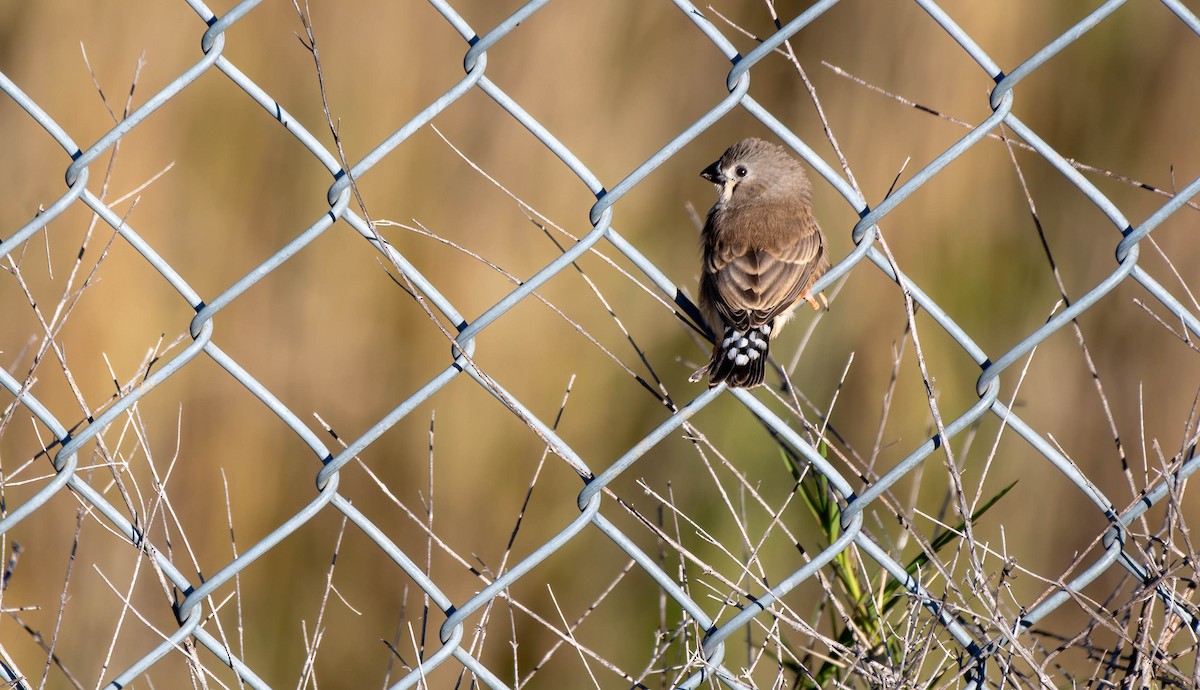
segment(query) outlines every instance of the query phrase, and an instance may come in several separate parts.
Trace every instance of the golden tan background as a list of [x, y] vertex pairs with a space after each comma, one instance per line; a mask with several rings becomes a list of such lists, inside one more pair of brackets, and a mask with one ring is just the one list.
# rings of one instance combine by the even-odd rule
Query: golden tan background
[[[117, 199], [171, 165], [151, 186], [113, 208], [209, 301], [321, 217], [331, 177], [317, 161], [233, 83], [213, 68], [120, 141], [105, 199]], [[342, 221], [216, 316], [214, 341], [337, 451], [315, 414], [350, 442], [450, 364], [450, 345], [360, 236]], [[506, 551], [545, 445], [464, 374], [381, 436], [342, 477], [341, 490], [418, 563], [426, 561], [427, 533], [398, 504], [424, 520], [432, 492], [432, 578], [458, 604], [484, 586], [468, 567], [491, 574], [525, 556], [577, 516], [578, 479], [553, 455], [540, 471], [506, 562]], [[727, 61], [671, 2], [550, 3], [489, 51], [487, 75], [566, 145], [610, 188], [724, 97]], [[103, 435], [155, 544], [198, 583], [312, 501], [319, 462], [291, 430], [203, 354]], [[613, 354], [609, 356], [546, 305], [529, 298], [479, 336], [476, 362], [547, 424], [554, 420], [571, 381], [558, 431], [597, 473], [671, 414], [619, 361], [681, 406], [701, 391], [685, 379], [707, 354], [669, 309], [601, 258], [589, 254], [538, 291]], [[321, 633], [314, 674], [324, 687], [376, 687], [402, 675], [383, 640], [412, 664], [414, 640], [436, 638], [437, 610], [423, 630], [420, 590], [358, 530], [327, 509], [217, 593], [222, 631], [252, 668], [276, 688], [303, 683], [308, 646]], [[1079, 320], [1121, 440], [1115, 442], [1075, 333], [1065, 328], [1038, 349], [1022, 379], [1016, 366], [1002, 376], [1001, 399], [1061, 448], [1122, 509], [1184, 443], [1200, 378], [1197, 355], [1136, 304], [1166, 314], [1139, 285], [1127, 280]], [[1017, 86], [1014, 113], [1065, 156], [1169, 191], [1199, 175], [1200, 40], [1157, 2], [1127, 5]], [[797, 35], [793, 43], [856, 178], [873, 206], [967, 131], [839, 76], [823, 62], [972, 125], [986, 118], [992, 81], [916, 4], [846, 0]], [[1060, 296], [1005, 144], [991, 138], [974, 147], [887, 216], [881, 228], [901, 267], [995, 359], [1048, 318]], [[151, 566], [92, 516], [84, 516], [73, 554], [78, 500], [65, 491], [5, 536], [6, 558], [22, 546], [1, 603], [43, 636], [87, 688], [134, 662], [176, 625]], [[141, 54], [135, 108], [198, 60], [204, 25], [183, 3], [0, 3], [0, 67], [85, 149], [113, 125], [82, 54], [113, 110], [120, 114]], [[829, 418], [834, 429], [880, 475], [935, 432], [909, 341], [881, 431], [880, 422], [906, 320], [900, 290], [865, 261], [850, 276], [812, 333], [792, 380]], [[313, 3], [311, 12], [330, 105], [348, 160], [360, 158], [461, 78], [466, 43], [425, 2]], [[525, 280], [561, 252], [517, 204], [425, 127], [358, 180], [370, 217], [425, 228]], [[968, 493], [989, 496], [1016, 479], [1020, 482], [976, 528], [994, 574], [1007, 559], [1052, 580], [1106, 528], [1104, 517], [1032, 448], [991, 416], [952, 444]], [[185, 335], [194, 310], [118, 236], [54, 339], [90, 411], [105, 403], [158, 343]], [[637, 676], [651, 659], [662, 603], [656, 586], [599, 532], [590, 528], [513, 587], [511, 597], [557, 626], [589, 613], [575, 636], [621, 670]], [[753, 592], [762, 589], [735, 561], [750, 549], [732, 514], [768, 537], [762, 578], [773, 585], [804, 562], [727, 469], [709, 470], [681, 431], [645, 455], [612, 488], [650, 519], [676, 520], [654, 495], [668, 496], [697, 524], [678, 528], [687, 547]], [[737, 108], [616, 203], [613, 226], [690, 295], [698, 266], [695, 219], [714, 199], [698, 172], [738, 137], [770, 133]], [[477, 88], [433, 120], [445, 138], [508, 190], [569, 233], [583, 236], [594, 197], [551, 153]], [[269, 1], [228, 30], [225, 55], [330, 147], [314, 65], [295, 7]], [[1035, 153], [1016, 151], [1068, 296], [1074, 300], [1112, 271], [1119, 234], [1089, 201]], [[10, 99], [0, 99], [0, 236], [7, 236], [63, 193], [68, 156]], [[1008, 72], [1097, 6], [1097, 2], [947, 1], [940, 4]], [[46, 334], [13, 269], [0, 278], [0, 351], [9, 373], [37, 376], [31, 392], [69, 426], [85, 417], [55, 354], [33, 361]], [[514, 287], [496, 271], [443, 242], [397, 226], [379, 230], [471, 320]], [[725, 395], [696, 418], [697, 427], [773, 506], [786, 503], [792, 484], [773, 443], [738, 402]], [[37, 309], [50, 321], [91, 220], [79, 203], [12, 255]], [[795, 68], [775, 54], [753, 69], [750, 93], [835, 167], [836, 157]], [[480, 658], [509, 683], [526, 676], [557, 638], [527, 615], [497, 601]], [[1152, 235], [1171, 264], [1144, 242], [1141, 265], [1193, 310], [1197, 259], [1197, 210], [1185, 207]], [[31, 460], [51, 437], [18, 408], [0, 434], [5, 509], [21, 504], [48, 479], [48, 460]], [[973, 404], [979, 368], [924, 314], [916, 322], [946, 421]], [[946, 502], [945, 455], [936, 454], [895, 493], [925, 517], [914, 529], [926, 534], [958, 518]], [[848, 254], [856, 212], [815, 175], [815, 201], [835, 259]], [[757, 36], [774, 31], [764, 4], [726, 0], [705, 11], [745, 54], [755, 45], [715, 15], [716, 10]], [[0, 643], [36, 684], [47, 655], [11, 614], [0, 619]], [[1087, 175], [1137, 225], [1167, 198], [1100, 174]], [[590, 687], [578, 651], [561, 647], [528, 687]], [[454, 6], [481, 35], [516, 9], [519, 3], [462, 0]], [[90, 484], [121, 506], [112, 473], [90, 443], [79, 463]], [[654, 556], [663, 545], [609, 497], [603, 511]], [[133, 687], [184, 687], [182, 655], [171, 655]], [[1026, 572], [1001, 594], [1012, 612], [1043, 594], [1047, 583]], [[805, 511], [792, 503], [783, 517], [810, 555], [823, 548]], [[689, 565], [693, 598], [715, 613], [725, 592]], [[103, 222], [90, 234], [76, 291], [113, 234]], [[774, 350], [788, 363], [814, 317], [805, 314]], [[889, 548], [901, 530], [885, 508], [866, 525]], [[1087, 618], [1070, 604], [1045, 626], [1070, 636]], [[809, 582], [787, 600], [803, 616], [820, 592]], [[601, 688], [630, 684], [591, 659]], [[110, 154], [92, 163], [90, 189], [99, 194]], [[430, 685], [452, 688], [458, 665], [449, 661]], [[236, 681], [203, 649], [198, 656], [226, 684]], [[625, 271], [633, 265], [604, 242], [597, 247]], [[1120, 579], [1114, 571], [1089, 595], [1101, 599]], [[678, 577], [680, 556], [667, 548], [663, 567]], [[862, 468], [835, 461], [857, 489]], [[779, 2], [784, 22], [808, 4]], [[700, 528], [731, 551], [727, 557], [698, 534]], [[334, 595], [323, 597], [335, 550]], [[46, 687], [71, 687], [55, 668]], [[588, 613], [611, 581], [619, 585]]]

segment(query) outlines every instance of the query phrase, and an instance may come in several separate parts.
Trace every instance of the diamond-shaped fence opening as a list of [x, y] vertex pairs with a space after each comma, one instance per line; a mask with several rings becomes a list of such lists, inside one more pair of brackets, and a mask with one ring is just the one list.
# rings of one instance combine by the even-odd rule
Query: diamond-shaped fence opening
[[[0, 678], [14, 687], [923, 687], [1194, 686], [1199, 673], [1188, 483], [1200, 434], [1197, 262], [1200, 21], [1186, 2], [1005, 3], [718, 3], [408, 2], [355, 6], [243, 2], [230, 7], [17, 5], [0, 11], [0, 247], [4, 413], [0, 421]], [[696, 173], [745, 135], [778, 140], [805, 162], [834, 266], [814, 287], [829, 296], [829, 310], [803, 314], [776, 342], [765, 388], [745, 390], [688, 383], [710, 348], [695, 305], [698, 230], [712, 193]]]

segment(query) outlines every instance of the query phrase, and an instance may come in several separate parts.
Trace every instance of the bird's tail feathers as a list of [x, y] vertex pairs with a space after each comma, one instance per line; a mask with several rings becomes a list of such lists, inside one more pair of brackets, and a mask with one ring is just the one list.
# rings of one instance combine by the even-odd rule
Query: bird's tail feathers
[[743, 330], [727, 325], [719, 342], [715, 345], [711, 359], [708, 365], [693, 375], [692, 380], [696, 381], [707, 371], [710, 389], [723, 382], [732, 387], [751, 388], [762, 384], [765, 377], [765, 368], [774, 321], [770, 323]]

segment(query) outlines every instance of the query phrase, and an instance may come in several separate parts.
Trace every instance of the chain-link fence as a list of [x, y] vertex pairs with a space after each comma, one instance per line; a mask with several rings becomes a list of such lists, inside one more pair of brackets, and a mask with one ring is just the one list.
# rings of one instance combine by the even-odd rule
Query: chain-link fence
[[[783, 71], [797, 90], [793, 100], [810, 91], [803, 70], [792, 71], [793, 42], [815, 41], [825, 14], [843, 10], [837, 0], [821, 0], [778, 22], [778, 27], [740, 53], [737, 43], [748, 39], [716, 10], [674, 0], [656, 7], [649, 28], [629, 27], [629, 36], [610, 36], [607, 40], [635, 52], [640, 41], [666, 41], [673, 32], [705, 43], [682, 49], [684, 61], [692, 60], [688, 50], [711, 52], [714, 46], [731, 66], [723, 80], [728, 96], [713, 100], [702, 115], [658, 141], [645, 159], [620, 171], [599, 172], [558, 136], [552, 123], [559, 118], [540, 101], [529, 105], [529, 90], [517, 84], [514, 96], [499, 77], [493, 79], [495, 56], [508, 42], [521, 42], [525, 24], [558, 21], [581, 8], [548, 1], [527, 2], [501, 22], [468, 22], [448, 1], [429, 0], [440, 21], [460, 37], [465, 74], [356, 160], [347, 161], [342, 139], [355, 136], [339, 120], [337, 54], [322, 44], [322, 7], [311, 23], [306, 7], [288, 8], [295, 34], [289, 47], [306, 58], [309, 84], [320, 84], [323, 107], [295, 117], [271, 94], [272, 68], [254, 56], [241, 65], [235, 48], [237, 42], [258, 40], [252, 33], [237, 34], [238, 24], [254, 21], [261, 0], [243, 1], [220, 15], [192, 0], [194, 36], [172, 35], [173, 42], [200, 39], [200, 58], [131, 110], [116, 118], [113, 128], [81, 147], [78, 135], [58, 123], [63, 119], [40, 104], [56, 77], [51, 72], [34, 85], [11, 77], [12, 69], [0, 70], [0, 89], [9, 97], [0, 121], [13, 123], [12, 136], [47, 142], [51, 138], [67, 155], [61, 158], [67, 190], [19, 225], [3, 225], [0, 255], [7, 258], [5, 292], [11, 314], [24, 302], [36, 322], [5, 318], [7, 369], [0, 378], [11, 399], [5, 404], [1, 534], [9, 535], [1, 677], [14, 687], [84, 687], [70, 672], [73, 649], [100, 639], [107, 650], [97, 676], [113, 688], [128, 686], [182, 658], [188, 670], [166, 672], [174, 680], [147, 681], [147, 687], [182, 687], [187, 672], [196, 686], [270, 687], [278, 675], [275, 646], [262, 640], [299, 633], [272, 630], [265, 620], [279, 613], [256, 612], [253, 601], [243, 600], [242, 578], [255, 576], [282, 590], [308, 570], [332, 583], [331, 555], [343, 556], [337, 547], [272, 559], [288, 538], [329, 515], [344, 517], [336, 543], [364, 537], [391, 563], [341, 565], [367, 571], [366, 606], [417, 624], [379, 648], [399, 672], [356, 677], [344, 668], [322, 682], [332, 687], [559, 687], [564, 681], [543, 681], [540, 665], [561, 647], [557, 654], [579, 662], [553, 678], [574, 677], [573, 687], [810, 687], [835, 684], [1056, 687], [1079, 674], [1058, 665], [1061, 650], [1077, 645], [1085, 648], [1096, 673], [1089, 687], [1110, 687], [1106, 678], [1128, 677], [1145, 662], [1154, 668], [1154, 682], [1186, 686], [1197, 672], [1192, 649], [1199, 626], [1187, 590], [1190, 554], [1186, 528], [1133, 537], [1130, 526], [1161, 510], [1178, 515], [1183, 482], [1199, 466], [1195, 458], [1195, 422], [1189, 415], [1179, 453], [1152, 464], [1143, 486], [1130, 487], [1129, 504], [1112, 499], [1103, 482], [1070, 458], [1070, 453], [1045, 428], [1044, 410], [1025, 414], [1014, 403], [1034, 351], [1055, 336], [1083, 344], [1080, 318], [1112, 308], [1109, 296], [1118, 286], [1138, 284], [1135, 297], [1148, 313], [1161, 314], [1157, 324], [1147, 316], [1136, 329], [1173, 333], [1187, 347], [1200, 334], [1199, 310], [1178, 296], [1196, 272], [1185, 260], [1162, 272], [1147, 270], [1143, 243], [1169, 218], [1196, 227], [1190, 206], [1200, 189], [1200, 177], [1153, 196], [1150, 185], [1131, 186], [1120, 183], [1108, 194], [1095, 183], [1086, 168], [1051, 145], [1017, 114], [1023, 83], [1063, 52], [1109, 25], [1153, 14], [1156, 28], [1169, 16], [1171, 31], [1182, 31], [1184, 74], [1195, 75], [1200, 19], [1180, 0], [1146, 1], [1126, 9], [1124, 0], [1079, 9], [1074, 24], [1018, 61], [997, 61], [985, 42], [956, 22], [956, 13], [930, 0], [914, 0], [924, 14], [920, 20], [961, 57], [964, 52], [973, 70], [995, 83], [986, 99], [990, 112], [972, 123], [963, 135], [925, 163], [903, 171], [880, 201], [870, 205], [839, 155], [837, 117], [827, 119], [831, 155], [818, 153], [826, 143], [799, 137], [793, 124], [796, 116], [751, 95], [752, 75], [776, 69], [767, 79]], [[649, 177], [686, 178], [694, 196], [701, 166], [677, 164], [677, 157], [713, 126], [748, 113], [806, 162], [816, 187], [827, 183], [857, 215], [857, 222], [840, 226], [827, 204], [817, 210], [835, 249], [834, 266], [816, 285], [834, 296], [830, 311], [817, 317], [803, 338], [820, 332], [822, 318], [871, 313], [851, 297], [836, 298], [847, 279], [881, 274], [892, 282], [878, 294], [892, 295], [887, 305], [916, 349], [927, 427], [915, 441], [912, 432], [890, 443], [895, 459], [873, 467], [881, 442], [877, 438], [870, 468], [857, 468], [844, 458], [853, 435], [834, 428], [826, 415], [815, 424], [804, 423], [801, 409], [814, 409], [796, 397], [805, 384], [771, 386], [774, 397], [763, 390], [747, 391], [663, 383], [649, 362], [705, 358], [704, 344], [684, 352], [642, 349], [636, 327], [624, 328], [622, 319], [636, 321], [639, 309], [654, 309], [650, 319], [665, 323], [666, 307], [678, 316], [671, 328], [699, 318], [688, 295], [693, 277], [664, 267], [676, 252], [694, 263], [693, 236], [681, 216], [669, 228], [656, 218], [656, 234], [678, 236], [673, 250], [634, 229], [623, 233], [616, 226], [640, 227], [646, 201], [637, 197]], [[997, 338], [977, 315], [988, 313], [1002, 297], [974, 277], [969, 261], [934, 253], [893, 255], [878, 228], [935, 179], [948, 179], [950, 164], [977, 148], [991, 147], [1005, 155], [990, 164], [1012, 175], [1016, 146], [1032, 151], [1056, 171], [1053, 186], [1065, 182], [1093, 208], [1085, 212], [1089, 231], [1075, 240], [1116, 254], [1115, 263], [1074, 277], [1049, 315], [1037, 314], [1040, 324], [1022, 331], [1005, 324]], [[484, 123], [505, 120], [500, 132], [487, 135], [514, 141], [511, 155], [555, 157], [550, 170], [588, 191], [588, 226], [574, 237], [552, 226], [536, 209], [513, 201], [546, 236], [556, 237], [553, 260], [543, 261], [537, 251], [528, 249], [536, 267], [504, 269], [492, 266], [489, 281], [500, 275], [507, 286], [494, 298], [495, 291], [479, 289], [477, 297], [451, 296], [471, 293], [470, 278], [464, 293], [445, 262], [424, 250], [406, 251], [406, 240], [385, 235], [386, 224], [374, 223], [373, 200], [393, 192], [370, 187], [373, 172], [403, 160], [404, 175], [425, 176], [434, 164], [427, 156], [429, 144], [414, 141], [417, 133], [430, 134], [435, 120], [452, 109], [483, 130]], [[432, 426], [429, 429], [429, 490], [416, 491], [428, 516], [395, 525], [394, 518], [365, 509], [342, 484], [367, 479], [401, 493], [412, 477], [386, 476], [386, 456], [373, 458], [388, 434], [425, 404], [467, 384], [487, 394], [466, 410], [441, 405], [439, 421], [450, 414], [470, 418], [500, 411], [518, 422], [518, 433], [554, 456], [583, 480], [581, 489], [533, 476], [516, 521], [539, 522], [545, 534], [513, 553], [511, 540], [502, 563], [462, 557], [456, 567], [476, 577], [473, 593], [432, 565], [435, 551], [451, 552], [434, 525], [433, 459], [439, 456]], [[222, 312], [231, 313], [264, 282], [286, 271], [313, 244], [330, 250], [328, 237], [353, 227], [356, 245], [374, 247], [376, 258], [357, 257], [358, 264], [392, 273], [385, 290], [406, 296], [423, 314], [409, 317], [427, 331], [434, 327], [443, 334], [438, 348], [450, 358], [427, 358], [412, 331], [376, 330], [381, 319], [358, 322], [360, 357], [380, 365], [369, 376], [394, 377], [380, 405], [363, 405], [368, 410], [379, 410], [358, 433], [321, 434], [323, 421], [311, 426], [291, 403], [287, 380], [262, 381], [251, 372], [277, 357], [303, 379], [326, 363], [288, 361], [289, 342], [326, 327], [318, 321], [260, 344], [229, 331], [237, 346], [222, 347]], [[160, 230], [140, 228], [127, 198], [113, 201], [106, 169], [124, 141], [158, 120], [180, 116], [172, 102], [199, 88], [236, 88], [244, 104], [252, 101], [261, 111], [232, 106], [205, 114], [224, 130], [272, 125], [251, 135], [301, 144], [307, 158], [276, 165], [274, 172], [260, 177], [253, 161], [226, 161], [221, 173], [234, 186], [251, 189], [238, 213], [248, 217], [261, 214], [256, 200], [274, 193], [272, 184], [293, 167], [317, 163], [334, 179], [325, 196], [328, 210], [302, 206], [310, 214], [307, 227], [285, 229], [286, 240], [257, 255], [258, 245], [241, 245], [217, 228], [184, 218], [198, 204], [230, 205], [237, 199], [172, 200], [179, 205], [179, 228], [188, 228], [195, 243], [212, 242], [220, 247], [208, 264], [179, 266], [193, 249]], [[67, 375], [66, 383], [46, 384], [42, 370], [57, 362], [70, 373], [62, 328], [67, 315], [89, 309], [82, 294], [93, 288], [93, 276], [82, 274], [77, 261], [57, 310], [38, 298], [28, 256], [44, 238], [49, 251], [58, 225], [70, 222], [71, 213], [93, 215], [117, 232], [103, 253], [132, 250], [139, 256], [135, 270], [159, 291], [163, 280], [193, 311], [185, 339], [177, 348], [159, 343], [123, 385], [116, 373], [103, 372], [117, 391], [100, 406], [84, 404], [82, 389]], [[545, 302], [557, 276], [580, 276], [568, 289], [604, 298], [589, 276], [612, 267], [635, 287], [634, 295], [604, 307], [637, 360], [620, 374], [638, 384], [629, 395], [650, 396], [657, 414], [616, 459], [590, 450], [589, 440], [572, 441], [559, 429], [567, 405], [548, 406], [545, 389], [524, 385], [540, 373], [488, 352], [485, 334], [510, 323], [496, 341], [519, 339], [520, 351], [566, 348], [538, 329], [522, 327], [530, 303]], [[226, 504], [214, 503], [211, 493], [190, 507], [208, 517], [196, 531], [221, 535], [228, 543], [238, 502], [262, 502], [267, 490], [284, 495], [287, 506], [276, 506], [276, 514], [286, 516], [267, 527], [248, 548], [239, 543], [225, 559], [197, 558], [165, 516], [185, 512], [189, 486], [168, 483], [170, 472], [160, 467], [146, 496], [122, 483], [131, 443], [149, 445], [139, 407], [151, 400], [179, 401], [180, 387], [170, 385], [180, 374], [191, 371], [216, 389], [206, 403], [183, 407], [175, 451], [184, 463], [226, 467], [256, 464], [258, 456], [241, 457], [237, 441], [215, 457], [187, 459], [188, 447], [197, 437], [233, 434], [228, 425], [205, 422], [204, 405], [221, 406], [222, 395], [244, 398], [247, 393], [271, 414], [248, 413], [240, 433], [275, 435], [285, 426], [289, 440], [278, 440], [275, 452], [290, 456], [281, 476], [251, 478], [248, 495], [225, 489]], [[720, 416], [736, 415], [758, 444], [730, 451], [725, 471], [735, 472], [742, 492], [731, 498], [715, 480], [701, 499], [729, 506], [729, 516], [745, 515], [745, 504], [765, 511], [768, 531], [792, 545], [758, 573], [758, 536], [731, 539], [752, 553], [727, 555], [741, 564], [735, 576], [720, 576], [721, 567], [680, 538], [672, 539], [668, 524], [691, 520], [659, 488], [631, 483], [636, 472], [650, 472], [662, 447], [674, 442], [705, 448], [701, 430]], [[976, 523], [1004, 509], [1009, 488], [987, 490], [972, 501], [964, 487], [966, 445], [985, 423], [994, 424], [996, 446], [1036, 464], [1034, 483], [1052, 471], [1066, 482], [1054, 486], [1072, 501], [1082, 497], [1091, 506], [1072, 519], [1105, 521], [1099, 532], [1078, 535], [1050, 516], [1056, 499], [1052, 495], [1028, 500], [1018, 512], [1048, 515], [1032, 534], [1003, 534], [1011, 542], [1000, 548], [971, 531]], [[108, 557], [159, 584], [158, 611], [145, 615], [147, 605], [134, 605], [133, 586], [108, 585], [116, 611], [79, 600], [70, 583], [84, 576], [68, 568], [40, 578], [58, 582], [63, 600], [37, 602], [48, 611], [58, 610], [42, 626], [16, 623], [25, 604], [15, 592], [32, 558], [59, 563], [78, 546], [83, 522], [97, 521], [124, 537], [125, 549], [109, 547]], [[616, 569], [646, 584], [617, 604], [598, 594], [590, 608], [536, 617], [512, 588], [538, 582], [551, 589], [592, 570]], [[663, 76], [659, 99], [624, 98], [589, 88], [589, 74], [573, 74], [560, 85], [531, 78], [536, 91], [555, 91], [554, 100], [595, 99], [589, 106], [597, 122], [620, 110], [671, 110], [678, 95], [669, 90], [671, 75]], [[497, 521], [489, 489], [453, 479], [438, 485], [442, 525]], [[1003, 582], [1017, 569], [1009, 553], [1015, 542], [1051, 542], [1050, 550], [1072, 561], [1041, 573], [1043, 592], [1033, 596], [1012, 593]], [[950, 375], [939, 381], [927, 371], [966, 356], [978, 374], [972, 402], [957, 409], [942, 391]], [[941, 514], [920, 525], [911, 520], [928, 512], [891, 494], [902, 487], [920, 487], [923, 477], [938, 475], [948, 486]], [[591, 408], [582, 416], [593, 435], [618, 437], [617, 429], [641, 428], [644, 407]], [[480, 637], [499, 608], [526, 613], [541, 622], [532, 632], [512, 621], [509, 646], [486, 654]], [[592, 609], [612, 609], [615, 617], [591, 633], [592, 640], [639, 636], [641, 653], [599, 652], [606, 642], [588, 642], [580, 625]], [[1088, 611], [1083, 633], [1064, 634], [1057, 643], [1035, 634], [1037, 626], [1056, 610]], [[374, 602], [372, 592], [418, 587], [428, 612], [415, 617]], [[926, 264], [952, 267], [954, 293], [948, 300], [900, 268]], [[511, 450], [469, 436], [472, 420], [459, 444], [480, 465], [503, 465]], [[323, 618], [305, 631], [300, 685], [315, 684]], [[1184, 632], [1160, 648], [1145, 642], [1138, 620], [1148, 620], [1147, 608], [1164, 607], [1164, 629]], [[848, 352], [819, 347], [802, 347], [805, 362], [840, 374]], [[157, 643], [133, 642], [103, 625], [134, 617], [159, 636]], [[1156, 207], [1139, 220], [1130, 220], [1115, 199], [1129, 190], [1154, 198]], [[806, 501], [826, 539], [798, 527], [794, 514], [784, 510], [798, 494]], [[906, 545], [872, 514], [901, 515], [902, 533], [915, 540], [922, 555], [912, 560], [904, 557]], [[424, 377], [411, 391], [398, 382], [416, 377], [381, 365], [382, 361], [425, 359], [418, 367]], [[391, 68], [402, 86], [432, 69], [427, 62], [396, 61]], [[182, 166], [205, 156], [204, 144], [181, 142], [168, 155]], [[134, 324], [139, 303], [102, 307], [102, 318]], [[804, 606], [812, 606], [812, 595], [826, 600], [823, 616], [834, 622], [822, 634]], [[699, 467], [669, 465], [668, 487], [695, 480]], [[780, 626], [814, 637], [824, 635], [824, 652], [813, 652], [815, 643], [790, 644]], [[972, 225], [991, 212], [978, 206], [970, 218], [909, 220], [915, 223]], [[660, 515], [631, 508], [636, 491], [651, 493], [660, 506]], [[788, 486], [778, 506], [754, 493], [778, 483], [783, 471]], [[1196, 388], [1194, 364], [1171, 368], [1182, 389]], [[444, 244], [486, 263], [498, 245], [474, 250], [442, 238]], [[1167, 39], [1140, 24], [1130, 49]], [[365, 403], [363, 398], [348, 399], [336, 387], [325, 391], [331, 405], [350, 407]], [[1092, 585], [1120, 582], [1131, 589], [1105, 600]], [[1080, 639], [1106, 631], [1129, 643], [1078, 644]], [[492, 220], [481, 217], [465, 238], [498, 233]], [[438, 198], [430, 203], [480, 204], [468, 191]], [[569, 52], [583, 36], [560, 35], [550, 51]], [[364, 7], [338, 7], [362, 25], [375, 21]], [[301, 501], [303, 486], [290, 484], [297, 476], [315, 477], [316, 491]], [[582, 334], [598, 347], [594, 325], [571, 324], [571, 336]], [[1085, 432], [1109, 442], [1111, 425], [1093, 425], [1090, 416]], [[554, 495], [552, 507], [530, 502], [534, 487]], [[3, 157], [13, 176], [31, 166], [20, 157]], [[258, 626], [268, 629], [248, 647], [240, 631]], [[0, 51], [0, 68], [20, 61], [17, 51]], [[539, 75], [547, 63], [533, 59], [518, 68]], [[1175, 558], [1169, 566], [1145, 555], [1159, 549]], [[547, 564], [569, 552], [566, 570], [547, 570]], [[705, 146], [695, 160], [716, 158], [722, 147]], [[297, 439], [318, 462], [299, 462]], [[1104, 108], [1104, 103], [1082, 105], [1070, 116], [1082, 119], [1089, 108]], [[297, 288], [278, 300], [303, 300], [306, 287]], [[723, 520], [691, 525], [703, 536]], [[249, 319], [266, 323], [264, 331], [281, 326], [258, 313]], [[517, 658], [543, 644], [546, 657]], [[1173, 135], [1190, 141], [1195, 139], [1196, 125]], [[298, 279], [323, 290], [316, 272]], [[905, 109], [904, 92], [883, 107]], [[248, 228], [285, 223], [255, 217]], [[1195, 90], [1194, 78], [1164, 88]], [[73, 513], [64, 497], [74, 495], [83, 512]], [[407, 228], [433, 238], [436, 232], [420, 224]], [[706, 576], [715, 575], [711, 591], [695, 585]], [[1040, 218], [1032, 205], [1038, 194], [1026, 192], [1035, 224]], [[1131, 622], [1105, 613], [1134, 611]], [[58, 546], [36, 555], [38, 540]], [[33, 357], [27, 373], [19, 373], [21, 358]], [[921, 116], [930, 122], [941, 122], [923, 105]], [[161, 629], [162, 615], [177, 623], [174, 629]], [[26, 349], [14, 352], [13, 345], [33, 336]], [[500, 7], [475, 8], [478, 15], [499, 12]], [[412, 428], [404, 433], [420, 439], [427, 432]], [[389, 110], [381, 93], [374, 110]], [[567, 203], [581, 218], [583, 208], [573, 200]], [[343, 595], [325, 589], [323, 602]], [[376, 42], [360, 50], [388, 51]], [[54, 467], [48, 476], [35, 476], [39, 468]], [[870, 435], [860, 434], [857, 443], [871, 445]], [[62, 534], [75, 529], [74, 547]], [[819, 123], [816, 109], [802, 116]], [[860, 4], [846, 12], [873, 12]], [[922, 243], [921, 232], [910, 234], [913, 243]], [[705, 538], [709, 546], [730, 537]], [[858, 40], [853, 35], [836, 37], [844, 43]], [[304, 600], [289, 590], [289, 603]], [[604, 258], [593, 267], [585, 263], [596, 256]], [[976, 329], [989, 333], [983, 346]], [[403, 6], [402, 13], [417, 13], [416, 7]], [[684, 377], [694, 367], [677, 366]], [[29, 437], [17, 425], [35, 428]], [[571, 544], [588, 543], [581, 554]], [[203, 108], [203, 103], [189, 101], [188, 108]], [[18, 651], [35, 640], [37, 649]], [[855, 83], [827, 70], [846, 85]], [[796, 603], [800, 591], [810, 603]], [[46, 668], [31, 668], [36, 657]], [[1127, 342], [1136, 352], [1137, 335]], [[705, 409], [721, 409], [705, 419]], [[174, 505], [162, 498], [174, 492]], [[570, 361], [572, 352], [555, 352]], [[572, 518], [561, 511], [578, 509]]]

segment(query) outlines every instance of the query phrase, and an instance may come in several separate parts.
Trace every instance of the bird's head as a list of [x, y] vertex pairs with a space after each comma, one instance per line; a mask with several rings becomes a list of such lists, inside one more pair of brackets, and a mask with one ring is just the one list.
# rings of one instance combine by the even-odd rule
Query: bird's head
[[811, 188], [802, 167], [783, 147], [757, 138], [748, 138], [735, 143], [716, 161], [702, 171], [699, 175], [717, 187], [720, 204], [743, 203], [761, 197], [776, 194], [811, 195]]

